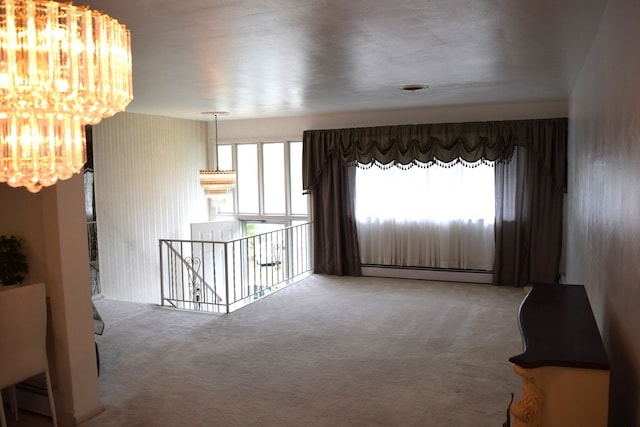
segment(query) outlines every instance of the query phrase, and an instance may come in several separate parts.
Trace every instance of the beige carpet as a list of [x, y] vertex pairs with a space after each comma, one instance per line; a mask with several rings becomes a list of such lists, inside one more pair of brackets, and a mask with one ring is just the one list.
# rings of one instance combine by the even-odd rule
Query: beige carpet
[[522, 347], [517, 325], [517, 309], [524, 295], [522, 290], [484, 285], [385, 279], [313, 276], [229, 315], [189, 313], [148, 305], [99, 300], [95, 303], [106, 324], [104, 335], [98, 338], [102, 365], [100, 384], [102, 401], [107, 410], [81, 427], [126, 426], [502, 426], [511, 392], [519, 394], [520, 382], [507, 359], [520, 352]]

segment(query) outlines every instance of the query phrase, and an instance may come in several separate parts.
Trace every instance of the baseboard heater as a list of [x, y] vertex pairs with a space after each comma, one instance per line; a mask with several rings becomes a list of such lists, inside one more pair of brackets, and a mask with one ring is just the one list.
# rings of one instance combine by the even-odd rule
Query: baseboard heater
[[382, 265], [366, 264], [361, 266], [361, 272], [363, 276], [411, 279], [439, 281], [445, 281], [469, 283], [478, 283], [489, 284], [493, 283], [493, 272], [482, 270], [448, 269], [417, 267], [405, 267]]

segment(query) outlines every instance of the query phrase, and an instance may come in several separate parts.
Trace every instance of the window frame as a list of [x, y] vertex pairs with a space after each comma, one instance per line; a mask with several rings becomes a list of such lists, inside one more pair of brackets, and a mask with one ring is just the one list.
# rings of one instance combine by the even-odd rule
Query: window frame
[[[306, 200], [307, 214], [295, 214], [291, 212], [292, 205], [291, 154], [291, 144], [302, 144], [301, 140], [271, 140], [263, 141], [221, 142], [216, 148], [216, 156], [219, 156], [219, 147], [226, 146], [231, 146], [232, 167], [237, 171], [238, 161], [238, 147], [242, 145], [257, 145], [257, 162], [258, 166], [257, 177], [258, 213], [244, 212], [240, 212], [239, 209], [238, 187], [231, 192], [233, 212], [223, 212], [219, 211], [215, 214], [220, 217], [234, 218], [242, 222], [242, 229], [246, 229], [246, 223], [255, 222], [281, 224], [285, 227], [291, 226], [294, 222], [299, 221], [309, 222], [310, 216], [310, 199], [308, 195], [305, 196]], [[268, 144], [283, 144], [284, 148], [283, 152], [285, 173], [284, 172], [285, 209], [283, 214], [265, 214], [264, 153], [264, 146]]]

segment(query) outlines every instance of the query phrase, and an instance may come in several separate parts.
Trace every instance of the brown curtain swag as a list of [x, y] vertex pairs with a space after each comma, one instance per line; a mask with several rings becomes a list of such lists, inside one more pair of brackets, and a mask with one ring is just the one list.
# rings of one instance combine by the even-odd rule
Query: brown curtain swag
[[391, 164], [410, 165], [416, 162], [427, 164], [434, 162], [448, 163], [462, 160], [467, 163], [482, 161], [509, 162], [516, 145], [524, 146], [549, 173], [555, 186], [564, 188], [566, 169], [564, 158], [554, 153], [566, 150], [567, 118], [483, 122], [422, 124], [324, 130], [306, 130], [303, 135], [303, 188], [307, 193], [316, 185], [330, 157], [336, 155], [347, 163], [369, 164], [373, 162], [385, 165]]

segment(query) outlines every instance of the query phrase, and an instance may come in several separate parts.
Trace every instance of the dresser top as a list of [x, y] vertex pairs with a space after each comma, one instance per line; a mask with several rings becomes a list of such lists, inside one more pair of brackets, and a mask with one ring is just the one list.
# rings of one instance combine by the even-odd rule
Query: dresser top
[[530, 291], [521, 304], [518, 318], [520, 330], [524, 345], [524, 352], [508, 360], [513, 363], [527, 369], [547, 366], [556, 366], [608, 370], [609, 364], [607, 356], [584, 286], [580, 285], [538, 284], [532, 283]]

